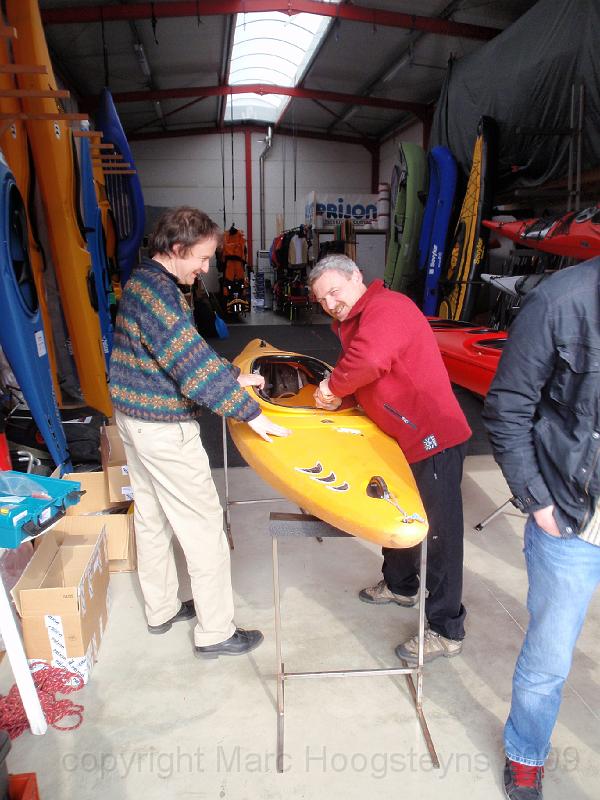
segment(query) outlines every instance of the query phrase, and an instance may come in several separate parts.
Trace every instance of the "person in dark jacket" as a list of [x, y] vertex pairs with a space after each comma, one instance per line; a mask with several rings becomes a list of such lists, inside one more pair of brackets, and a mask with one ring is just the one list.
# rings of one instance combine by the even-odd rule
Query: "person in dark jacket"
[[514, 672], [511, 708], [504, 730], [505, 762], [504, 778], [506, 795], [512, 800], [534, 800], [542, 797], [543, 766], [550, 749], [550, 739], [559, 711], [563, 685], [569, 673], [573, 652], [592, 596], [600, 581], [600, 257], [558, 272], [529, 293], [513, 325], [494, 380], [485, 401], [484, 418], [496, 458], [514, 496], [512, 501], [529, 515], [525, 528], [525, 554], [529, 583], [527, 604], [530, 617], [527, 632]]
[[[365, 286], [359, 267], [345, 255], [329, 255], [318, 262], [308, 277], [314, 296], [334, 319], [332, 327], [341, 340], [342, 353], [330, 377], [321, 383], [315, 395], [317, 406], [330, 410], [340, 405], [342, 397], [353, 395], [372, 421], [398, 442], [412, 470], [429, 522], [426, 614], [428, 625], [425, 635], [424, 661], [458, 655], [462, 649], [466, 611], [462, 603], [463, 551], [463, 512], [460, 486], [467, 441], [471, 431], [455, 397], [434, 336], [424, 315], [408, 297], [385, 288], [381, 279]], [[363, 589], [358, 595], [362, 601], [375, 604], [395, 603], [407, 607], [415, 605], [418, 588], [418, 560], [420, 546], [405, 549], [383, 548], [383, 578], [375, 586]], [[415, 664], [418, 654], [418, 635], [395, 648], [399, 658]]]
[[[165, 634], [175, 622], [196, 617], [194, 636], [196, 656], [206, 658], [247, 653], [259, 645], [263, 638], [261, 631], [237, 628], [234, 622], [229, 550], [223, 529], [223, 514], [202, 443], [197, 419], [203, 405], [218, 414], [245, 422], [267, 442], [271, 435], [281, 436], [290, 433], [266, 417], [244, 387], [263, 383], [260, 376], [243, 374], [215, 352], [195, 329], [190, 308], [178, 284], [192, 285], [200, 273], [207, 273], [221, 235], [218, 227], [206, 214], [189, 206], [167, 211], [158, 221], [149, 243], [151, 258], [146, 258], [134, 269], [123, 291], [116, 322], [110, 374], [115, 420], [124, 444], [135, 500], [135, 528], [138, 553], [138, 571], [150, 634]], [[181, 602], [171, 537], [176, 536], [184, 552], [191, 581], [193, 600]]]

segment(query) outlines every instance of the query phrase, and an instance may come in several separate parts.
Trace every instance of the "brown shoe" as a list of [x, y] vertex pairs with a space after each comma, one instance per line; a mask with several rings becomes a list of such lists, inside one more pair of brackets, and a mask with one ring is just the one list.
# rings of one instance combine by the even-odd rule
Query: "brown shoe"
[[375, 586], [362, 589], [359, 593], [359, 599], [364, 602], [374, 604], [382, 604], [395, 603], [404, 607], [414, 607], [418, 601], [417, 595], [413, 596], [406, 596], [394, 593], [389, 589], [384, 579], [378, 582]]
[[[424, 654], [423, 659], [424, 663], [429, 662], [443, 656], [448, 658], [456, 656], [462, 652], [463, 642], [460, 640], [455, 640], [447, 638], [433, 631], [429, 628], [426, 628], [424, 634]], [[416, 664], [418, 660], [418, 634], [395, 648], [395, 652], [398, 658], [405, 661]]]

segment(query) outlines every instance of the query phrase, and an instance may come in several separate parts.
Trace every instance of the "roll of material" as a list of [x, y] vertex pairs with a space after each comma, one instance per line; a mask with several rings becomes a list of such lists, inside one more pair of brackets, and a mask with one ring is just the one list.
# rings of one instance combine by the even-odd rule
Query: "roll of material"
[[378, 213], [378, 229], [383, 230], [389, 230], [390, 222], [390, 217], [389, 213], [385, 214]]
[[389, 196], [386, 198], [379, 198], [377, 205], [378, 211], [378, 216], [383, 214], [389, 217], [390, 213], [390, 200]]

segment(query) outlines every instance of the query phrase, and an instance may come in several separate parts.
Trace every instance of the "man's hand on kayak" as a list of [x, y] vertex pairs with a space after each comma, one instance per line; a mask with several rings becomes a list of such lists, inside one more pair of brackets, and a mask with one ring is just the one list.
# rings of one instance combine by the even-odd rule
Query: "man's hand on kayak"
[[270, 442], [272, 441], [271, 436], [285, 437], [290, 435], [292, 431], [275, 423], [262, 412], [259, 416], [247, 422], [248, 425], [262, 438], [266, 441]]

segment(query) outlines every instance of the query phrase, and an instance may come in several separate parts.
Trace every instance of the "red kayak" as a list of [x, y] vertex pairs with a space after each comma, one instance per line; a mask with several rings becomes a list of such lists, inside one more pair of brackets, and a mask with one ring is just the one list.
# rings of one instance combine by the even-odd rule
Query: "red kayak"
[[506, 331], [498, 331], [464, 322], [435, 318], [429, 318], [430, 323], [451, 381], [483, 397], [486, 395], [493, 379], [508, 335]]
[[600, 203], [578, 212], [572, 211], [559, 216], [509, 222], [500, 222], [484, 220], [483, 224], [498, 234], [506, 237], [522, 245], [552, 254], [584, 260], [600, 255]]

